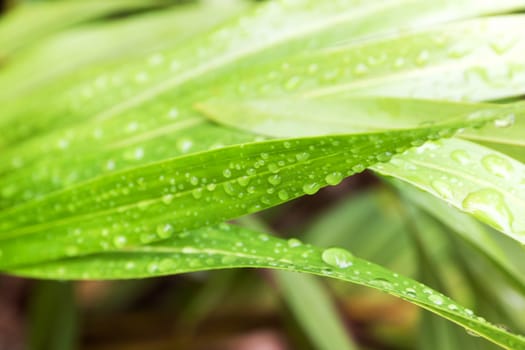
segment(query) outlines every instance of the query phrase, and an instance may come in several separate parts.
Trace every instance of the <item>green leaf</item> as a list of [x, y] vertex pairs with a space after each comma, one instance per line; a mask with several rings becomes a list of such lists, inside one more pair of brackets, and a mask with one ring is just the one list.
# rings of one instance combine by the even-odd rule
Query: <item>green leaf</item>
[[[525, 240], [525, 217], [519, 213], [525, 211], [525, 165], [501, 153], [467, 141], [452, 139], [427, 144], [398, 156], [388, 163], [375, 166], [371, 168], [384, 175], [392, 176], [412, 184], [444, 200], [450, 204], [474, 216], [523, 244]], [[512, 104], [503, 106], [462, 104], [434, 101], [378, 98], [369, 99], [314, 101], [293, 100], [272, 104], [262, 101], [252, 101], [236, 103], [228, 100], [213, 101], [200, 105], [200, 109], [215, 119], [227, 124], [244, 125], [249, 128], [279, 137], [317, 134], [322, 133], [359, 132], [372, 129], [387, 129], [397, 122], [401, 128], [412, 125], [417, 121], [425, 123], [465, 115], [473, 115], [475, 107], [482, 108], [475, 113], [497, 113], [500, 117], [495, 119], [495, 124], [504, 123], [515, 116], [513, 112], [522, 108], [521, 104]], [[248, 116], [246, 124], [239, 123], [237, 119], [241, 116]]]
[[44, 350], [48, 349], [65, 350], [75, 349], [75, 339], [77, 335], [77, 320], [73, 284], [54, 281], [38, 281], [30, 296], [29, 303], [29, 348], [33, 350]]
[[125, 10], [146, 8], [161, 3], [161, 1], [119, 0], [106, 1], [102, 0], [93, 0], [89, 1], [62, 1], [31, 3], [26, 3], [16, 8], [0, 20], [0, 57], [4, 57], [11, 54], [16, 50], [28, 45], [37, 40], [42, 38], [51, 33], [75, 24], [116, 12]]
[[147, 246], [133, 247], [110, 253], [69, 259], [10, 270], [11, 273], [42, 278], [73, 279], [114, 279], [147, 277], [194, 271], [236, 267], [263, 267], [310, 273], [343, 280], [374, 288], [402, 298], [456, 323], [503, 347], [516, 350], [525, 349], [525, 339], [490, 324], [448, 298], [415, 281], [353, 256], [347, 251], [340, 248], [329, 248], [324, 250], [300, 243], [296, 240], [287, 241], [233, 226], [224, 224], [217, 227], [200, 229], [195, 231], [178, 234], [168, 240]]
[[522, 214], [525, 209], [525, 165], [501, 153], [470, 142], [457, 139], [451, 139], [441, 142], [429, 143], [417, 149], [407, 151], [387, 164], [376, 165], [373, 169], [384, 175], [392, 176], [407, 182], [432, 194], [459, 209], [470, 214], [519, 242], [525, 245], [525, 218]]
[[[68, 189], [0, 212], [0, 266], [7, 266], [78, 254], [142, 244], [169, 237], [173, 233], [217, 223], [274, 206], [306, 194], [314, 194], [322, 187], [339, 183], [342, 179], [379, 162], [388, 161], [392, 155], [431, 139], [449, 136], [458, 128], [483, 123], [486, 117], [473, 119], [464, 118], [439, 125], [382, 133], [278, 140], [232, 146], [206, 152], [198, 153], [103, 176]], [[46, 250], [40, 249], [42, 242], [46, 242]]]
[[[15, 60], [0, 71], [0, 85], [11, 87], [0, 91], [0, 99], [7, 104], [13, 103], [12, 99], [18, 96], [19, 109], [27, 108], [28, 92], [41, 93], [43, 87], [49, 90], [51, 84], [63, 84], [62, 80], [68, 75], [90, 65], [105, 65], [109, 62], [117, 61], [119, 65], [138, 57], [146, 64], [160, 64], [164, 58], [160, 55], [143, 56], [147, 54], [182, 44], [185, 40], [209, 29], [240, 12], [246, 8], [247, 3], [239, 0], [233, 0], [217, 2], [208, 0], [197, 3], [191, 3], [121, 19], [117, 21], [90, 23], [61, 32], [18, 52]], [[68, 59], [64, 61], [63, 56], [67, 52]], [[28, 71], [33, 73], [28, 77]], [[199, 26], [192, 25], [198, 22]]]
[[[524, 6], [522, 1], [510, 0], [496, 2], [467, 0], [435, 2], [407, 0], [385, 1], [381, 3], [341, 0], [327, 4], [319, 1], [304, 0], [292, 2], [272, 2], [261, 6], [258, 10], [235, 21], [184, 47], [158, 51], [165, 59], [162, 65], [149, 66], [140, 61], [84, 76], [77, 85], [65, 84], [62, 88], [44, 92], [37, 101], [47, 100], [44, 112], [40, 103], [29, 101], [25, 111], [16, 115], [17, 125], [5, 125], [15, 140], [20, 129], [55, 131], [43, 139], [36, 138], [18, 148], [10, 147], [0, 155], [0, 167], [17, 171], [17, 164], [27, 164], [37, 157], [49, 153], [56, 155], [56, 144], [66, 141], [72, 146], [77, 142], [77, 130], [57, 131], [56, 125], [63, 127], [92, 117], [99, 124], [110, 119], [120, 121], [118, 129], [98, 128], [110, 134], [128, 124], [134, 122], [139, 125], [135, 132], [147, 134], [172, 124], [170, 119], [148, 117], [146, 122], [139, 115], [163, 115], [175, 107], [181, 117], [196, 116], [190, 107], [194, 102], [217, 94], [217, 90], [246, 93], [248, 86], [237, 79], [238, 74], [256, 76], [268, 83], [266, 75], [255, 65], [270, 61], [277, 62], [266, 73], [278, 72], [285, 80], [273, 80], [269, 86], [272, 90], [283, 87], [285, 82], [297, 75], [292, 66], [283, 62], [281, 58], [306, 51], [313, 52], [320, 48], [349, 40], [371, 40], [380, 35], [396, 33], [399, 28], [418, 28], [462, 18], [517, 9]], [[365, 58], [378, 55], [398, 46], [385, 38], [385, 43], [374, 49]], [[333, 69], [333, 60], [328, 71], [320, 70], [312, 77], [317, 87], [320, 78]], [[468, 35], [477, 35], [475, 30], [474, 34], [464, 33], [453, 35], [453, 40], [467, 40]], [[94, 139], [81, 137], [79, 141], [98, 144], [103, 139]], [[309, 61], [307, 66], [297, 66], [303, 75], [310, 65]], [[429, 46], [428, 35], [419, 41]], [[259, 91], [260, 82], [249, 91]], [[392, 71], [390, 66], [382, 67], [382, 71]], [[482, 32], [477, 40], [487, 40]], [[329, 76], [325, 84], [334, 85]], [[455, 27], [448, 30], [453, 34], [458, 31]], [[356, 65], [364, 58], [358, 56]], [[235, 78], [227, 84], [228, 77]], [[310, 55], [315, 63], [318, 58]], [[497, 31], [493, 36], [498, 36], [502, 33]], [[40, 116], [36, 119], [31, 117], [36, 114]], [[241, 71], [242, 66], [249, 71]], [[352, 53], [359, 51], [351, 48]]]

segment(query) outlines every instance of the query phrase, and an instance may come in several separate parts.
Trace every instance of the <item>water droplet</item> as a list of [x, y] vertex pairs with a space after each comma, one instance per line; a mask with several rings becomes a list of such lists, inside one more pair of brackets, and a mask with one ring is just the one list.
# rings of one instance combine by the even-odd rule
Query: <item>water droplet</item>
[[453, 193], [447, 183], [439, 180], [435, 180], [431, 182], [431, 184], [432, 188], [436, 191], [438, 195], [445, 199], [449, 199], [453, 198]]
[[207, 185], [206, 188], [207, 190], [211, 192], [215, 190], [216, 186], [216, 184], [212, 183], [211, 183]]
[[174, 197], [172, 194], [166, 194], [162, 196], [162, 199], [161, 199], [164, 204], [169, 205], [172, 201]]
[[315, 194], [320, 188], [319, 184], [315, 183], [308, 183], [303, 186], [303, 190], [305, 194], [311, 195]]
[[471, 336], [474, 337], [479, 337], [481, 336], [473, 331], [473, 330], [465, 328], [466, 333]]
[[285, 201], [289, 199], [289, 195], [288, 195], [287, 191], [283, 190], [281, 190], [278, 192], [278, 196], [280, 200]]
[[442, 305], [443, 303], [444, 302], [442, 297], [438, 295], [434, 294], [430, 295], [429, 295], [428, 299], [433, 303], [437, 305]]
[[465, 165], [471, 162], [469, 161], [471, 160], [469, 155], [466, 151], [462, 150], [456, 150], [450, 153], [452, 154], [450, 155], [453, 160], [462, 165]]
[[161, 224], [157, 226], [156, 231], [158, 236], [163, 239], [168, 238], [173, 234], [174, 230], [173, 226], [171, 224], [167, 223], [165, 224]]
[[325, 181], [330, 185], [335, 185], [339, 184], [342, 180], [343, 178], [343, 174], [339, 172], [334, 172], [329, 174], [325, 177]]
[[149, 273], [154, 273], [158, 272], [159, 268], [159, 267], [157, 262], [152, 262], [148, 264], [147, 269]]
[[250, 181], [250, 177], [246, 176], [242, 176], [237, 179], [237, 181], [239, 184], [239, 185], [244, 187], [248, 185]]
[[494, 126], [498, 128], [506, 128], [512, 126], [515, 122], [515, 114], [513, 114], [511, 113], [502, 118], [499, 118], [494, 121]]
[[309, 153], [305, 152], [301, 152], [296, 154], [296, 160], [299, 161], [306, 161], [309, 157], [310, 156]]
[[421, 66], [423, 66], [427, 64], [430, 56], [428, 51], [424, 50], [420, 52], [416, 59], [416, 65]]
[[504, 200], [502, 194], [493, 189], [488, 188], [480, 190], [471, 193], [466, 196], [462, 203], [463, 208], [481, 220], [488, 223], [502, 231], [507, 232], [511, 231], [511, 227], [513, 219], [512, 215]]
[[199, 199], [201, 198], [203, 193], [203, 189], [201, 188], [194, 188], [196, 189], [192, 190], [192, 195], [195, 199]]
[[514, 46], [516, 42], [515, 38], [508, 36], [500, 35], [495, 40], [490, 43], [490, 46], [496, 54], [501, 55], [505, 54], [508, 51]]
[[405, 294], [410, 297], [414, 297], [413, 298], [417, 297], [417, 293], [415, 289], [413, 288], [406, 288], [405, 290]]
[[226, 194], [227, 193], [229, 195], [233, 195], [235, 194], [235, 190], [231, 182], [226, 182], [223, 184], [223, 188]]
[[299, 240], [295, 238], [290, 238], [287, 242], [289, 247], [293, 248], [298, 247], [302, 245], [302, 242]]
[[354, 74], [358, 76], [361, 76], [367, 73], [368, 71], [368, 67], [364, 64], [363, 63], [359, 63], [354, 69]]
[[113, 242], [116, 247], [119, 248], [123, 247], [127, 242], [127, 238], [124, 236], [118, 236], [114, 238]]
[[224, 169], [223, 174], [224, 177], [226, 178], [230, 178], [232, 175], [231, 170], [229, 168], [225, 168], [227, 169]]
[[485, 168], [494, 175], [504, 178], [508, 179], [512, 178], [513, 172], [513, 168], [511, 163], [506, 159], [500, 156], [493, 154], [486, 156], [482, 158], [482, 163]]
[[293, 76], [295, 77], [291, 77], [285, 84], [285, 89], [289, 90], [293, 90], [297, 88], [299, 85], [301, 79], [297, 76]]
[[377, 287], [381, 289], [392, 289], [393, 287], [393, 286], [392, 282], [382, 278], [376, 278], [369, 281], [370, 284]]
[[269, 176], [267, 180], [272, 185], [277, 185], [281, 183], [281, 179], [280, 175], [276, 174]]
[[353, 265], [353, 255], [345, 249], [339, 248], [329, 248], [324, 250], [322, 254], [322, 260], [327, 264], [334, 267], [341, 268], [346, 268]]
[[450, 310], [453, 311], [457, 311], [459, 309], [457, 305], [453, 304], [450, 304], [446, 307]]

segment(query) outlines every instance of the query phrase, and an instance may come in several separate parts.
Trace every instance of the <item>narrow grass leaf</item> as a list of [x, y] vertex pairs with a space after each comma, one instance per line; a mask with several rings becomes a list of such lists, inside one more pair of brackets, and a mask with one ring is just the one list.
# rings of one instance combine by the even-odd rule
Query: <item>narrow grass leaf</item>
[[510, 333], [505, 329], [492, 325], [469, 310], [459, 305], [447, 297], [415, 281], [392, 272], [379, 266], [355, 257], [349, 252], [340, 248], [329, 248], [325, 250], [304, 244], [296, 244], [297, 240], [287, 241], [226, 224], [215, 227], [211, 227], [176, 235], [170, 239], [149, 246], [131, 247], [117, 252], [63, 260], [15, 269], [9, 272], [20, 275], [42, 278], [71, 279], [116, 279], [148, 277], [195, 271], [239, 267], [260, 267], [281, 269], [315, 274], [347, 281], [374, 288], [404, 299], [452, 321], [473, 332], [507, 349], [520, 350], [525, 349], [525, 338]]
[[[342, 179], [376, 163], [388, 161], [392, 155], [429, 140], [449, 136], [459, 128], [486, 122], [484, 117], [473, 120], [463, 118], [457, 121], [426, 127], [381, 133], [276, 140], [227, 147], [208, 152], [198, 153], [107, 175], [0, 212], [0, 266], [29, 263], [47, 259], [145, 243], [169, 237], [173, 233], [213, 224], [271, 207], [306, 194], [314, 194], [322, 187], [339, 183]], [[42, 242], [46, 242], [46, 250], [40, 249]]]

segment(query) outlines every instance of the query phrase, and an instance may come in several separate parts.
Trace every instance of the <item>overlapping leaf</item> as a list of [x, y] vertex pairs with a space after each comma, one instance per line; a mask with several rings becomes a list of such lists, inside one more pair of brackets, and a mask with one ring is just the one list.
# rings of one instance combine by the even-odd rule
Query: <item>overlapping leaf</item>
[[[457, 129], [486, 121], [490, 116], [472, 120], [466, 117], [439, 125], [383, 133], [290, 139], [238, 145], [177, 158], [100, 177], [63, 191], [0, 212], [0, 266], [22, 264], [70, 255], [75, 255], [145, 243], [169, 237], [173, 233], [217, 223], [279, 204], [306, 194], [315, 194], [322, 186], [338, 184], [344, 177], [361, 171], [371, 165], [389, 160], [392, 155], [431, 139], [449, 136]], [[46, 250], [37, 249], [45, 241]]]

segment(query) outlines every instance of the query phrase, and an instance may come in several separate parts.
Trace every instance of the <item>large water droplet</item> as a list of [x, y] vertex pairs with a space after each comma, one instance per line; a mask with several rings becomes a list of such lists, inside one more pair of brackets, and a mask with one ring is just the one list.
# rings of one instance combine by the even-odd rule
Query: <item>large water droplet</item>
[[320, 188], [319, 184], [315, 183], [308, 183], [303, 186], [303, 190], [305, 194], [311, 195], [315, 194]]
[[276, 174], [269, 176], [267, 180], [272, 185], [277, 185], [281, 183], [281, 179], [280, 175]]
[[498, 128], [506, 128], [512, 126], [515, 122], [515, 114], [511, 113], [502, 118], [499, 118], [494, 121], [494, 126]]
[[433, 294], [428, 297], [428, 298], [431, 302], [437, 305], [442, 305], [444, 301], [442, 297], [438, 295], [434, 294]]
[[169, 205], [172, 201], [174, 196], [171, 194], [167, 194], [161, 197], [163, 198], [161, 199], [164, 204]]
[[490, 172], [496, 176], [508, 179], [512, 178], [513, 172], [513, 168], [511, 163], [506, 159], [500, 156], [493, 154], [486, 156], [482, 158], [482, 163], [485, 168]]
[[322, 254], [322, 260], [327, 264], [334, 267], [341, 268], [346, 268], [353, 265], [353, 255], [345, 249], [339, 248], [329, 248], [324, 250]]
[[113, 242], [116, 247], [119, 248], [123, 247], [127, 242], [127, 238], [124, 236], [118, 236], [114, 238]]
[[335, 185], [339, 184], [342, 180], [343, 178], [343, 174], [339, 172], [334, 172], [329, 174], [325, 177], [325, 181], [330, 185]]
[[471, 159], [470, 158], [469, 154], [466, 151], [462, 150], [456, 150], [450, 153], [452, 154], [450, 155], [453, 160], [462, 165], [465, 165], [469, 163]]
[[492, 225], [502, 231], [509, 232], [511, 228], [513, 217], [503, 198], [502, 194], [493, 189], [488, 188], [480, 190], [471, 193], [466, 196], [462, 203], [463, 208], [483, 221]]
[[302, 242], [299, 240], [295, 238], [290, 238], [287, 242], [289, 247], [293, 248], [298, 247], [302, 245]]
[[289, 195], [288, 195], [287, 191], [283, 190], [281, 190], [278, 192], [278, 196], [280, 200], [285, 201], [289, 199]]

